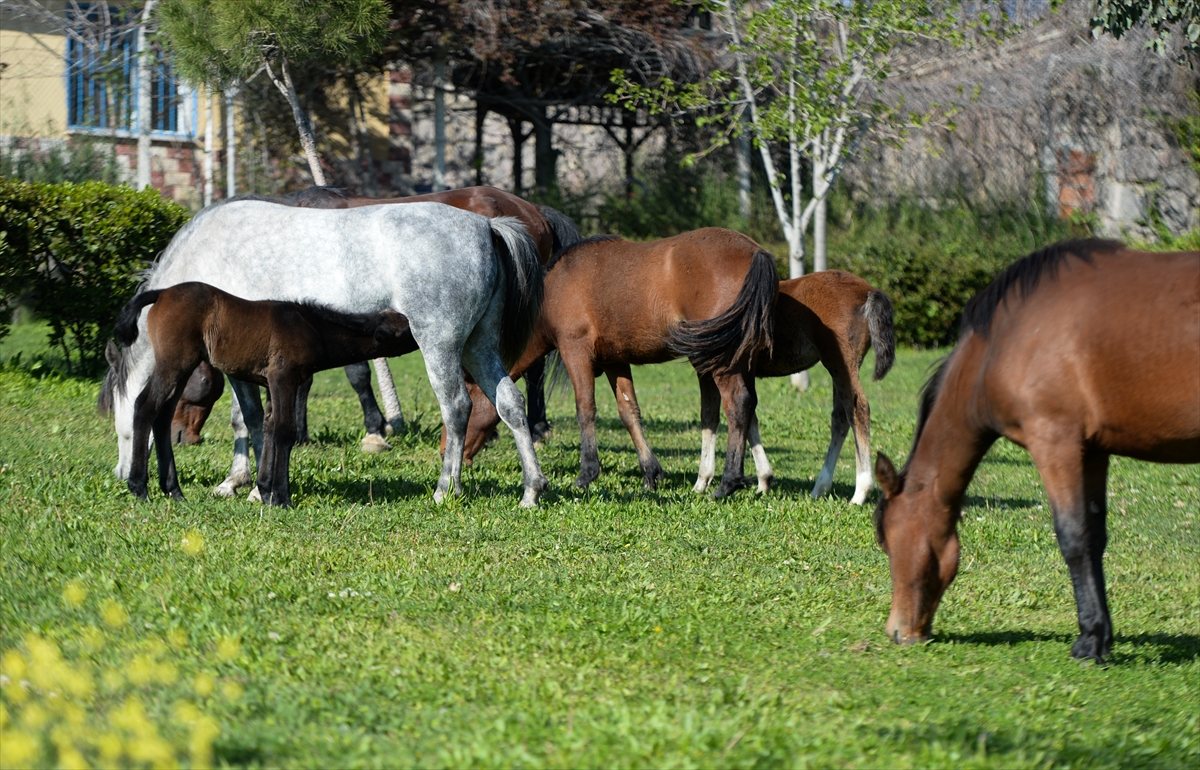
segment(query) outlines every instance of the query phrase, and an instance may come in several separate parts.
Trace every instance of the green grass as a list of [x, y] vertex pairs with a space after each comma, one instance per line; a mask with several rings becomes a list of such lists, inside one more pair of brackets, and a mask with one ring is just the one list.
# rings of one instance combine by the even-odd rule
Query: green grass
[[[136, 697], [187, 763], [186, 740], [172, 715], [184, 699], [216, 718], [215, 762], [237, 765], [338, 766], [519, 766], [1194, 767], [1200, 759], [1200, 550], [1196, 534], [1200, 481], [1196, 468], [1114, 461], [1110, 484], [1110, 544], [1106, 562], [1117, 639], [1109, 668], [1078, 664], [1068, 656], [1076, 630], [1071, 586], [1054, 540], [1044, 493], [1024, 451], [1000, 443], [982, 464], [964, 512], [962, 569], [936, 619], [934, 644], [900, 649], [882, 636], [891, 592], [886, 560], [873, 541], [868, 508], [852, 508], [853, 456], [847, 448], [830, 499], [807, 497], [828, 441], [829, 377], [818, 368], [811, 391], [797, 395], [781, 379], [760, 383], [760, 419], [779, 484], [765, 499], [744, 492], [724, 504], [691, 493], [699, 447], [697, 388], [684, 364], [644, 368], [635, 373], [648, 433], [668, 475], [658, 493], [642, 492], [636, 457], [606, 390], [600, 399], [601, 478], [587, 494], [570, 489], [579, 465], [572, 403], [561, 393], [550, 402], [556, 432], [539, 454], [552, 488], [536, 511], [519, 510], [520, 473], [507, 431], [464, 473], [465, 499], [434, 506], [439, 415], [418, 356], [392, 362], [411, 430], [388, 455], [360, 455], [361, 415], [340, 371], [320, 375], [310, 405], [316, 444], [297, 449], [292, 464], [294, 510], [276, 510], [208, 496], [227, 468], [230, 428], [219, 416], [205, 428], [206, 444], [177, 451], [187, 503], [136, 502], [111, 474], [117, 451], [110, 420], [94, 413], [97, 383], [0, 370], [0, 649], [28, 648], [27, 633], [56, 641], [67, 660], [103, 682], [83, 702], [98, 735], [124, 698]], [[883, 383], [865, 383], [874, 413], [874, 447], [902, 459], [911, 440], [917, 389], [935, 355], [901, 350], [896, 368]], [[14, 698], [12, 682], [0, 690], [19, 730], [53, 738]], [[157, 679], [136, 673], [152, 657], [174, 667]], [[103, 617], [117, 603], [129, 619], [106, 627]]]

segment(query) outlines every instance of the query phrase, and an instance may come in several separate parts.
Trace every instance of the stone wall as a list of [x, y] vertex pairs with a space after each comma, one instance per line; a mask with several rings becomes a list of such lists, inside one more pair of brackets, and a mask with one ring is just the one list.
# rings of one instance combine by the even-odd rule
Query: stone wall
[[1175, 236], [1200, 226], [1200, 178], [1168, 123], [1195, 111], [1196, 74], [1145, 49], [1141, 38], [1133, 34], [1122, 40], [1092, 39], [1086, 24], [1086, 8], [1073, 7], [1048, 19], [997, 50], [942, 60], [894, 86], [913, 106], [960, 101], [977, 86], [979, 97], [965, 105], [954, 131], [937, 128], [920, 131], [899, 148], [877, 144], [867, 148], [845, 173], [857, 199], [877, 202], [911, 196], [932, 205], [959, 194], [978, 202], [1037, 201], [1061, 215], [1090, 217], [1100, 235], [1153, 239], [1152, 219], [1156, 218]]

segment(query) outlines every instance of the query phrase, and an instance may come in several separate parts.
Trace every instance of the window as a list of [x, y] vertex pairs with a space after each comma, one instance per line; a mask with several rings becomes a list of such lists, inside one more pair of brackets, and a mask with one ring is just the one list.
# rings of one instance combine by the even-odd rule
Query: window
[[[101, 26], [100, 15], [93, 9], [85, 9], [82, 24], [88, 26], [87, 39], [98, 41], [87, 45], [72, 35], [67, 42], [67, 121], [69, 130], [125, 134], [136, 134], [141, 127], [137, 110], [137, 28], [131, 24], [112, 24], [110, 29], [96, 29]], [[149, 119], [152, 133], [177, 137], [193, 134], [189, 118], [192, 111], [188, 93], [181, 86], [162, 50], [155, 47], [153, 65], [149, 68], [151, 79], [151, 107]]]

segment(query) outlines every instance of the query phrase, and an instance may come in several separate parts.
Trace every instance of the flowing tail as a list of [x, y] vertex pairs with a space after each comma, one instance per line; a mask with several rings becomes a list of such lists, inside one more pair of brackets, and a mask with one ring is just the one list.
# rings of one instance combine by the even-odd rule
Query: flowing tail
[[550, 228], [553, 236], [553, 253], [556, 254], [562, 250], [569, 247], [582, 240], [582, 236], [576, 224], [568, 217], [555, 209], [539, 204], [538, 209]]
[[771, 351], [773, 347], [773, 329], [776, 299], [779, 280], [773, 255], [760, 249], [753, 255], [750, 268], [739, 293], [732, 306], [722, 314], [704, 321], [685, 322], [672, 327], [667, 342], [669, 349], [676, 354], [688, 358], [698, 373], [705, 374], [720, 370], [747, 368], [752, 364], [754, 356], [761, 350]]
[[118, 342], [127, 347], [133, 344], [138, 335], [138, 319], [143, 308], [157, 301], [162, 290], [153, 290], [138, 293], [122, 308], [114, 329], [114, 336]]
[[873, 288], [868, 294], [867, 300], [863, 307], [862, 311], [867, 320], [872, 346], [875, 351], [875, 365], [873, 379], [878, 382], [889, 372], [895, 362], [895, 342], [892, 304], [889, 297], [883, 292]]
[[518, 219], [511, 217], [489, 218], [496, 253], [504, 268], [505, 284], [505, 301], [500, 330], [499, 351], [505, 366], [510, 369], [523, 353], [539, 317], [544, 292], [543, 277], [535, 242]]

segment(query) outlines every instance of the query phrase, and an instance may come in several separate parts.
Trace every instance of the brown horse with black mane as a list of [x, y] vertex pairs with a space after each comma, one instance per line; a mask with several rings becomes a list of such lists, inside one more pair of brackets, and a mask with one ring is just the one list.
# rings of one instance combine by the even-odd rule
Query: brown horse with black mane
[[[714, 382], [730, 426], [724, 475], [713, 496], [721, 498], [744, 486], [743, 468], [747, 431], [756, 400], [751, 368], [757, 357], [770, 353], [778, 277], [773, 257], [745, 235], [719, 228], [705, 228], [657, 241], [634, 243], [610, 235], [589, 238], [556, 255], [546, 274], [541, 318], [519, 363], [513, 368], [514, 376], [556, 348], [574, 388], [581, 439], [581, 470], [575, 486], [585, 488], [598, 477], [600, 469], [595, 429], [595, 377], [604, 372], [617, 398], [619, 416], [634, 440], [647, 489], [654, 489], [664, 473], [644, 437], [630, 365], [658, 363], [684, 357]], [[494, 423], [478, 422], [473, 415], [468, 430], [467, 453], [478, 451]]]
[[154, 351], [154, 370], [144, 390], [135, 398], [133, 452], [128, 487], [137, 498], [147, 498], [149, 439], [153, 430], [158, 464], [159, 483], [163, 493], [182, 500], [170, 437], [170, 418], [188, 377], [202, 361], [234, 378], [268, 386], [271, 400], [264, 430], [263, 452], [258, 465], [257, 490], [264, 503], [290, 506], [288, 475], [290, 455], [296, 438], [295, 409], [298, 389], [318, 371], [382, 355], [402, 355], [415, 349], [407, 318], [394, 311], [364, 314], [344, 313], [311, 303], [243, 300], [202, 282], [185, 282], [165, 289], [140, 292], [124, 306], [115, 327], [116, 340], [127, 347], [137, 339], [139, 313], [148, 304], [147, 334]]
[[881, 453], [874, 469], [883, 494], [874, 515], [877, 540], [889, 557], [894, 594], [886, 633], [900, 644], [929, 640], [936, 607], [955, 576], [959, 560], [958, 522], [967, 486], [988, 448], [1001, 436], [1029, 450], [1050, 499], [1057, 539], [1074, 587], [1080, 633], [1071, 655], [1101, 661], [1110, 653], [1113, 638], [1101, 560], [1106, 546], [1106, 482], [1109, 457], [1115, 455], [1162, 463], [1200, 463], [1200, 252], [1150, 253], [1131, 250], [1114, 241], [1084, 240], [1057, 244], [1019, 260], [966, 305], [958, 345], [923, 388], [913, 449], [901, 472]]

